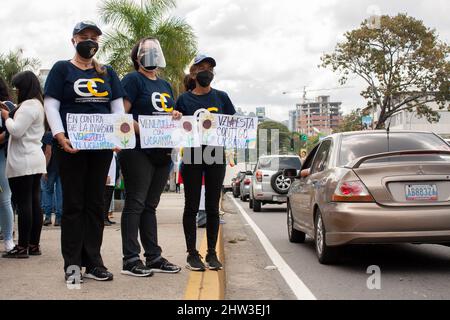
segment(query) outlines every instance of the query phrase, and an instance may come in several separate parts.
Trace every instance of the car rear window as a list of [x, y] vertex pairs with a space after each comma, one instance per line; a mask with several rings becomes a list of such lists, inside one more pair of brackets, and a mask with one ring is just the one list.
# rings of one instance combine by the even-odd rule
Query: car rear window
[[259, 162], [259, 168], [261, 169], [272, 170], [276, 171], [286, 169], [295, 169], [300, 170], [301, 166], [301, 162], [299, 158], [293, 157], [274, 157], [270, 158], [261, 158]]
[[[344, 136], [341, 144], [339, 162], [341, 166], [345, 165], [354, 160], [364, 156], [380, 153], [411, 150], [441, 150], [450, 151], [450, 146], [435, 135], [431, 133], [397, 133], [389, 133], [389, 139], [387, 134], [381, 133], [354, 135]], [[420, 161], [435, 161], [450, 160], [450, 157], [439, 155], [431, 155], [421, 156], [392, 157], [372, 160], [366, 163], [375, 162]]]

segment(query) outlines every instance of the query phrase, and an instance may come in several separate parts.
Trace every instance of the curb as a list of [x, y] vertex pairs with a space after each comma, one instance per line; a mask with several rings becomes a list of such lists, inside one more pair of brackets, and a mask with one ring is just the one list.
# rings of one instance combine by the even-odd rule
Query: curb
[[[185, 300], [224, 300], [225, 298], [226, 281], [225, 264], [224, 244], [223, 237], [223, 225], [220, 225], [218, 239], [216, 248], [218, 257], [224, 266], [224, 270], [216, 271], [207, 270], [204, 272], [190, 272], [189, 278], [185, 294]], [[205, 258], [207, 251], [207, 238], [205, 233], [200, 249], [200, 254]]]

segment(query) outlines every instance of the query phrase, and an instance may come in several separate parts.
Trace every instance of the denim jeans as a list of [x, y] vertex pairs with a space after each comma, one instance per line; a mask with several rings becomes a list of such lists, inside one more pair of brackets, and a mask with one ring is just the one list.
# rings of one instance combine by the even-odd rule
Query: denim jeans
[[125, 202], [121, 220], [121, 224], [123, 255], [124, 263], [130, 263], [139, 260], [141, 249], [138, 239], [139, 234], [147, 261], [153, 261], [158, 260], [161, 256], [162, 250], [158, 243], [156, 209], [160, 201], [161, 195], [168, 180], [170, 165], [155, 166], [147, 153], [137, 150], [123, 150], [119, 155], [119, 160], [124, 179], [125, 191]]
[[9, 241], [13, 240], [13, 236], [14, 216], [11, 201], [11, 196], [12, 196], [8, 180], [5, 174], [5, 169], [6, 163], [5, 150], [1, 148], [0, 153], [0, 186], [1, 190], [0, 195], [0, 224], [2, 232], [4, 236], [4, 241]]
[[42, 199], [42, 206], [44, 213], [46, 219], [50, 219], [54, 207], [56, 210], [55, 215], [56, 219], [61, 219], [62, 211], [62, 192], [61, 181], [57, 170], [50, 169], [47, 176], [49, 178], [45, 181], [44, 176], [41, 181]]

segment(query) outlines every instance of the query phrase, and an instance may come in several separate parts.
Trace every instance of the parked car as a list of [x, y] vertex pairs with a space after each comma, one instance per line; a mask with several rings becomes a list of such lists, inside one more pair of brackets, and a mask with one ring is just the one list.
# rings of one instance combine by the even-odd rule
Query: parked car
[[339, 247], [349, 244], [396, 243], [435, 243], [450, 244], [450, 146], [437, 135], [427, 132], [404, 132], [370, 131], [363, 132], [340, 133], [328, 137], [312, 150], [304, 163], [300, 174], [294, 170], [285, 170], [284, 175], [294, 179], [288, 195], [287, 223], [289, 240], [293, 242], [304, 242], [306, 234], [315, 239], [316, 252], [320, 263], [326, 264], [335, 262], [339, 256]]
[[288, 191], [291, 185], [291, 178], [284, 178], [283, 171], [285, 169], [293, 169], [300, 170], [301, 166], [301, 161], [299, 156], [293, 155], [276, 155], [272, 156], [261, 156], [258, 161], [251, 179], [249, 199], [249, 207], [253, 209], [254, 212], [260, 212], [262, 205], [269, 204], [283, 204], [287, 202], [287, 197]]
[[232, 189], [233, 197], [236, 198], [240, 197], [241, 187], [240, 189], [242, 179], [245, 177], [245, 172], [238, 172], [235, 178], [232, 179], [232, 183], [231, 185]]
[[240, 200], [244, 202], [248, 200], [246, 199], [249, 199], [250, 189], [251, 183], [251, 179], [253, 175], [253, 172], [251, 171], [247, 171], [243, 177], [240, 183]]

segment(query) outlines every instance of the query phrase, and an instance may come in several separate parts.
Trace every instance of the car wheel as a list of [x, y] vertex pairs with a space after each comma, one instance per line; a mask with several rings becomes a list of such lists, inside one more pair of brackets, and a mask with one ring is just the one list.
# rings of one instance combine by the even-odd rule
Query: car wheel
[[250, 197], [249, 199], [249, 208], [252, 209], [253, 209], [253, 201]]
[[272, 176], [271, 181], [271, 185], [274, 191], [281, 195], [287, 194], [292, 183], [292, 180], [289, 178], [285, 178], [283, 174], [283, 171], [278, 172]]
[[256, 212], [261, 212], [261, 209], [262, 205], [261, 201], [257, 200], [253, 200], [253, 211]]
[[294, 221], [291, 207], [289, 203], [288, 202], [287, 209], [287, 223], [288, 231], [289, 241], [293, 243], [303, 243], [305, 242], [306, 234], [294, 228]]
[[323, 218], [319, 209], [317, 209], [317, 215], [315, 223], [315, 243], [316, 251], [318, 259], [321, 264], [333, 264], [337, 261], [338, 251], [339, 248], [335, 247], [330, 247], [326, 245], [326, 231], [325, 226], [323, 222]]

